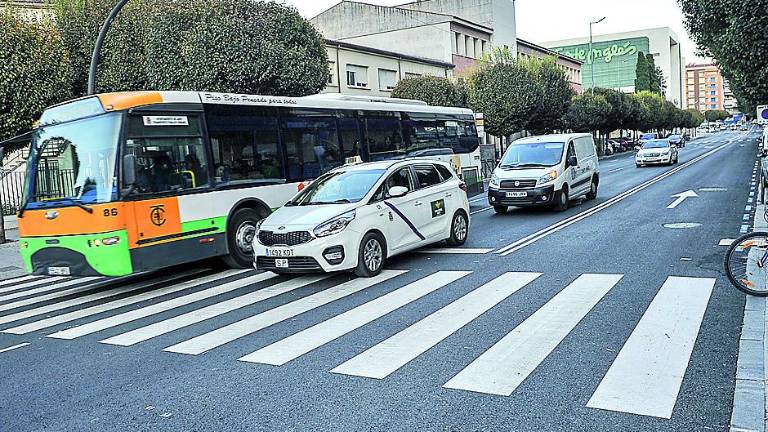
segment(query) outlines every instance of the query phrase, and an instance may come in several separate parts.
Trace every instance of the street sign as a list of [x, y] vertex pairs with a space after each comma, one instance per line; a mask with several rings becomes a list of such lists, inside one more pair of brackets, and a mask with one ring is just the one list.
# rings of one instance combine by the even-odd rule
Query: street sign
[[758, 122], [763, 123], [767, 123], [768, 121], [768, 105], [761, 105], [757, 106], [757, 117]]
[[484, 136], [484, 117], [483, 113], [475, 113], [475, 120], [478, 136], [482, 139]]

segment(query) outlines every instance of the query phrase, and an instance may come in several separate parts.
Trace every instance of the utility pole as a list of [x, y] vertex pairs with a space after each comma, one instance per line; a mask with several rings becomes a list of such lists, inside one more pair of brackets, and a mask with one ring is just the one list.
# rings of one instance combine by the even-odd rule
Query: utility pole
[[128, 0], [120, 0], [111, 11], [101, 28], [95, 44], [89, 69], [88, 86], [87, 95], [93, 95], [96, 91], [96, 80], [97, 68], [100, 57], [100, 51], [107, 33], [112, 24], [113, 21], [117, 15], [121, 10]]
[[2, 197], [2, 187], [4, 176], [3, 166], [4, 154], [4, 147], [0, 146], [0, 244], [3, 244], [7, 241], [5, 232], [4, 219], [4, 209]]
[[593, 56], [593, 35], [592, 26], [601, 22], [607, 18], [603, 17], [596, 21], [590, 22], [589, 27], [589, 47], [588, 54], [586, 60], [590, 64], [591, 80], [591, 94], [594, 95], [595, 80], [594, 79], [594, 64], [595, 64]]

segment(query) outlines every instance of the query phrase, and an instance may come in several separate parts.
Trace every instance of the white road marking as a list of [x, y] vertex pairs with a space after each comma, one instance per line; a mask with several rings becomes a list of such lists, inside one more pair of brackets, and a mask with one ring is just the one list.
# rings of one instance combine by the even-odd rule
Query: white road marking
[[493, 251], [493, 249], [479, 248], [423, 248], [415, 251], [416, 253], [429, 254], [485, 254], [489, 253]]
[[752, 210], [752, 206], [751, 205], [747, 205], [745, 208], [746, 209], [744, 210], [748, 212]]
[[24, 334], [64, 323], [91, 316], [137, 303], [188, 289], [239, 274], [248, 270], [233, 270], [222, 273], [207, 276], [200, 279], [196, 279], [179, 284], [169, 286], [124, 298], [93, 306], [48, 318], [36, 321], [19, 326], [2, 330], [3, 333], [18, 334]]
[[[170, 280], [177, 279], [191, 273], [195, 273], [197, 271], [191, 271], [175, 275], [171, 275], [144, 282], [136, 283], [109, 290], [88, 295], [60, 302], [34, 308], [0, 317], [0, 324], [4, 324], [19, 320], [60, 310], [86, 303], [126, 293], [144, 288]], [[29, 301], [25, 300], [11, 304], [16, 304]]]
[[[44, 277], [32, 275], [28, 275], [15, 278], [0, 280], [0, 287], [4, 287], [8, 285], [17, 284], [28, 281], [32, 280], [36, 280], [40, 283], [46, 282], [52, 279], [61, 279], [61, 277], [44, 278]], [[0, 292], [5, 292], [17, 289], [18, 288], [12, 287], [9, 289], [0, 290]]]
[[238, 339], [285, 320], [340, 299], [377, 284], [406, 273], [406, 271], [396, 270], [385, 270], [380, 275], [370, 278], [360, 278], [352, 280], [273, 309], [261, 313], [163, 349], [164, 351], [185, 354], [197, 355]]
[[[61, 281], [62, 277], [57, 279], [48, 281], [35, 281], [23, 284], [13, 287], [9, 287], [1, 291], [2, 292], [16, 291], [28, 287], [36, 286], [38, 287], [32, 289], [15, 292], [1, 296], [0, 297], [0, 302], [4, 302], [13, 299], [35, 295], [40, 293], [52, 291], [57, 289], [64, 288], [69, 286], [91, 282], [99, 278], [80, 278]], [[46, 283], [42, 286], [37, 286], [43, 283]]]
[[233, 291], [254, 284], [263, 282], [278, 276], [272, 273], [261, 273], [232, 281], [187, 295], [175, 298], [134, 310], [60, 331], [47, 336], [53, 338], [70, 340], [110, 328], [156, 314]]
[[697, 157], [646, 182], [632, 188], [602, 203], [570, 217], [551, 225], [512, 243], [495, 251], [503, 256], [506, 256], [519, 250], [567, 227], [620, 202], [627, 198], [664, 179], [725, 148], [728, 144], [724, 144]]
[[0, 349], [0, 353], [4, 353], [30, 345], [29, 341], [15, 345], [11, 346], [6, 348]]
[[282, 282], [278, 284], [221, 302], [143, 327], [102, 340], [101, 343], [123, 346], [129, 346], [209, 319], [239, 309], [320, 281], [331, 276], [323, 273], [322, 275], [299, 277]]
[[727, 191], [727, 188], [721, 187], [702, 187], [704, 188], [699, 188], [699, 192], [723, 192]]
[[719, 246], [731, 246], [735, 240], [736, 239], [721, 239], [719, 243]]
[[614, 173], [622, 170], [625, 168], [614, 168], [616, 169], [609, 170], [608, 173]]
[[741, 225], [740, 232], [741, 233], [747, 233], [747, 232], [749, 229], [749, 225]]
[[[47, 294], [37, 297], [28, 298], [0, 305], [0, 312], [47, 301], [86, 291], [92, 290], [96, 284], [88, 284], [88, 285]], [[81, 281], [67, 281], [57, 285], [54, 289], [73, 285], [76, 283], [84, 283]], [[103, 294], [106, 292], [101, 292], [93, 295]], [[48, 286], [45, 291], [51, 291]], [[29, 293], [36, 290], [31, 290], [26, 292]], [[4, 318], [0, 318], [0, 323], [1, 323]], [[14, 295], [13, 298], [23, 296], [18, 296]], [[13, 297], [8, 296], [7, 300]]]
[[475, 392], [508, 396], [532, 373], [588, 313], [623, 276], [614, 274], [583, 274], [493, 346], [446, 383], [445, 388], [466, 390]]
[[690, 190], [683, 192], [671, 196], [678, 198], [670, 204], [667, 208], [670, 209], [674, 209], [682, 203], [688, 198], [699, 197], [693, 190]]
[[487, 207], [477, 210], [471, 212], [470, 215], [472, 215], [486, 211], [491, 209], [493, 207]]
[[472, 273], [469, 271], [440, 271], [368, 302], [288, 337], [242, 357], [238, 360], [246, 362], [268, 364], [280, 366], [328, 343], [437, 290]]
[[540, 273], [525, 273], [509, 272], [487, 283], [418, 322], [333, 369], [331, 372], [342, 374], [382, 379], [388, 376], [442, 341], [540, 276]]
[[626, 342], [588, 403], [587, 407], [670, 419], [672, 414], [687, 366], [715, 283], [715, 279], [678, 277], [669, 277], [661, 288]]
[[750, 214], [744, 214], [743, 216], [743, 220], [746, 221], [750, 219]]

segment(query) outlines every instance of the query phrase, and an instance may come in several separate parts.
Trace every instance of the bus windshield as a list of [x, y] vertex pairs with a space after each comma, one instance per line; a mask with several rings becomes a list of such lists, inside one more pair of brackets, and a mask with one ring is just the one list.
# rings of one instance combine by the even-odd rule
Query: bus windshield
[[73, 201], [84, 204], [103, 203], [116, 199], [115, 166], [121, 120], [120, 113], [109, 113], [60, 124], [53, 124], [39, 128], [33, 133], [28, 170], [28, 179], [24, 202], [27, 208], [39, 208], [68, 203], [62, 201]]

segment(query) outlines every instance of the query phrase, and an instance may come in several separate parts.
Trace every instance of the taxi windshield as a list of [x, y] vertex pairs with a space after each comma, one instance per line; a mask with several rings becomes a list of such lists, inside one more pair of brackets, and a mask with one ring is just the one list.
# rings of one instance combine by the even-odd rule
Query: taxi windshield
[[331, 173], [316, 180], [293, 200], [287, 205], [299, 205], [344, 204], [358, 202], [364, 198], [386, 171], [382, 169], [340, 171]]
[[669, 142], [666, 140], [653, 140], [647, 142], [643, 144], [642, 148], [644, 149], [648, 149], [665, 148], [669, 147]]

